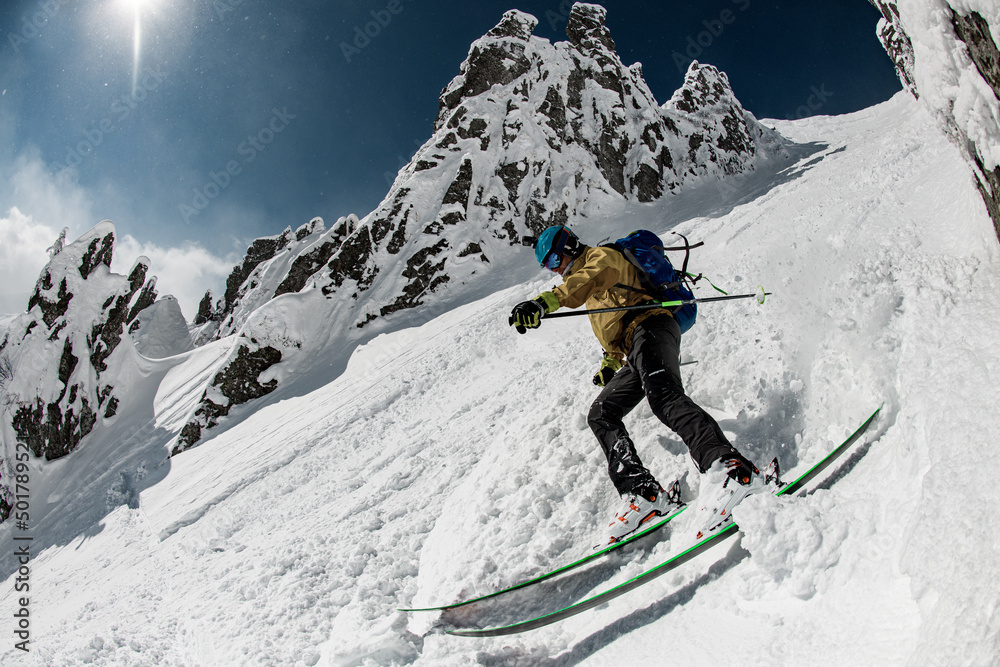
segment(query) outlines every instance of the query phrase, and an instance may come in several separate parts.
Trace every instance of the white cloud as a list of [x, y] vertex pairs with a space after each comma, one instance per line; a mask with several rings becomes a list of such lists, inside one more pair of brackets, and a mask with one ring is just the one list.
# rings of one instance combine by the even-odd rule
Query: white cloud
[[[71, 243], [101, 220], [95, 214], [95, 196], [76, 182], [72, 170], [53, 175], [35, 148], [29, 148], [0, 168], [0, 210], [9, 209], [5, 217], [0, 218], [0, 315], [24, 312], [39, 274], [49, 259], [46, 251], [55, 241], [63, 228], [69, 228], [65, 243]], [[118, 236], [112, 267], [116, 273], [127, 274], [138, 257], [145, 256], [150, 259], [150, 274], [157, 277], [157, 291], [162, 297], [170, 293], [178, 299], [185, 317], [194, 320], [200, 300], [209, 288], [217, 297], [222, 295], [227, 277], [238, 257], [220, 257], [197, 245], [187, 242], [177, 247], [164, 247], [142, 241], [126, 234]]]
[[[218, 257], [200, 246], [190, 244], [183, 247], [161, 247], [154, 244], [141, 242], [129, 235], [117, 238], [112, 264], [112, 271], [126, 276], [140, 255], [150, 259], [150, 275], [157, 276], [157, 290], [160, 296], [171, 294], [177, 298], [186, 319], [193, 320], [205, 291], [209, 289], [218, 297], [222, 296], [227, 276], [238, 259]], [[24, 311], [39, 275], [49, 259], [47, 250], [57, 239], [61, 230], [39, 223], [16, 208], [12, 208], [5, 217], [0, 217], [0, 316]], [[80, 234], [67, 235], [66, 243], [72, 243]]]
[[7, 176], [4, 197], [12, 203], [7, 206], [16, 206], [25, 216], [57, 230], [66, 227], [70, 230], [66, 240], [74, 238], [93, 227], [98, 221], [94, 213], [93, 199], [86, 190], [76, 183], [70, 170], [54, 175], [41, 158], [37, 149], [32, 147], [19, 154], [6, 168]]
[[55, 242], [61, 230], [56, 229], [36, 222], [17, 208], [12, 208], [4, 217], [0, 217], [0, 314], [11, 314], [26, 311], [28, 301], [33, 290], [39, 274], [48, 261], [47, 249]]
[[[37, 149], [32, 146], [0, 166], [0, 210], [5, 217], [0, 218], [0, 313], [19, 313], [25, 310], [39, 273], [49, 259], [46, 251], [54, 242], [63, 228], [69, 228], [68, 241], [74, 239], [94, 225], [92, 199], [68, 174], [54, 175], [46, 166]], [[4, 122], [0, 122], [0, 135], [9, 132]]]
[[140, 242], [128, 234], [117, 239], [112, 268], [117, 273], [126, 274], [141, 255], [150, 259], [150, 274], [157, 277], [157, 290], [160, 296], [172, 295], [177, 298], [185, 318], [190, 322], [194, 319], [200, 301], [209, 288], [217, 299], [223, 294], [226, 278], [238, 260], [231, 258], [221, 258], [194, 244], [165, 248], [154, 244]]

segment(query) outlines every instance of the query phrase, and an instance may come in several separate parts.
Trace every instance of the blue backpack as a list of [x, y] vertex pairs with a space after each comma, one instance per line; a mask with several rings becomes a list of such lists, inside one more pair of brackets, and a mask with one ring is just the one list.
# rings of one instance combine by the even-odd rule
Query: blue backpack
[[[618, 286], [638, 291], [654, 299], [664, 301], [694, 299], [694, 295], [688, 285], [689, 277], [691, 284], [702, 276], [693, 277], [686, 272], [690, 249], [704, 245], [700, 242], [691, 246], [683, 235], [678, 234], [684, 241], [685, 246], [676, 248], [665, 248], [660, 238], [655, 234], [646, 230], [637, 230], [616, 241], [610, 246], [618, 250], [636, 268], [642, 289], [638, 290], [622, 285]], [[673, 308], [671, 312], [678, 323], [682, 334], [689, 330], [697, 319], [697, 306], [694, 302]], [[665, 250], [685, 250], [685, 258], [681, 270], [675, 269], [665, 255]]]

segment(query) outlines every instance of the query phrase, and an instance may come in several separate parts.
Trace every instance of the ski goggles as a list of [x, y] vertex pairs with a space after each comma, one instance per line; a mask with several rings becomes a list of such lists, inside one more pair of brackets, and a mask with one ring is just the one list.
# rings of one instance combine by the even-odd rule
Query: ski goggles
[[545, 260], [542, 264], [543, 267], [554, 272], [561, 264], [563, 259], [560, 253], [553, 251], [546, 256]]

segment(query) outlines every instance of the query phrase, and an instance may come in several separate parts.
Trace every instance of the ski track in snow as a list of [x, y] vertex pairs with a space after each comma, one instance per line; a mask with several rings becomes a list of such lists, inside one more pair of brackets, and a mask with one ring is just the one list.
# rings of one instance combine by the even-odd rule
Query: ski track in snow
[[[405, 614], [395, 608], [445, 602], [492, 591], [587, 554], [617, 501], [585, 418], [601, 353], [584, 318], [554, 321], [522, 337], [507, 327], [509, 307], [553, 285], [546, 276], [456, 309], [422, 326], [379, 336], [356, 351], [343, 375], [313, 392], [270, 403], [160, 467], [144, 453], [145, 486], [123, 486], [104, 470], [137, 471], [138, 462], [114, 466], [124, 449], [89, 443], [61, 463], [66, 471], [97, 450], [106, 454], [49, 500], [48, 546], [32, 563], [32, 654], [3, 649], [2, 664], [207, 665], [492, 665], [661, 664], [665, 654], [676, 664], [989, 664], [1000, 651], [996, 601], [1000, 596], [997, 539], [982, 528], [996, 502], [997, 387], [1000, 319], [991, 298], [1000, 284], [997, 242], [965, 164], [917, 104], [899, 95], [884, 105], [848, 116], [773, 123], [796, 143], [787, 166], [737, 180], [738, 190], [688, 192], [650, 205], [627, 205], [609, 221], [609, 234], [645, 227], [705, 241], [691, 265], [734, 293], [751, 291], [761, 282], [774, 294], [763, 307], [741, 302], [705, 305], [684, 344], [686, 386], [758, 464], [778, 455], [788, 478], [816, 460], [884, 402], [883, 414], [835, 484], [799, 499], [751, 497], [735, 513], [746, 536], [599, 608], [539, 631], [498, 639], [465, 639], [440, 634], [441, 623], [465, 621], [491, 625], [553, 610], [636, 575], [666, 557], [688, 538], [683, 517], [644, 549], [630, 549], [545, 585], [461, 612]], [[192, 403], [190, 389], [226, 348], [222, 345], [153, 365], [159, 392], [118, 419], [172, 431]], [[685, 447], [641, 405], [627, 421], [644, 460], [662, 482], [681, 477], [687, 499], [698, 484]], [[107, 494], [107, 507], [56, 516], [77, 499]], [[5, 609], [14, 595], [11, 577], [4, 584]]]

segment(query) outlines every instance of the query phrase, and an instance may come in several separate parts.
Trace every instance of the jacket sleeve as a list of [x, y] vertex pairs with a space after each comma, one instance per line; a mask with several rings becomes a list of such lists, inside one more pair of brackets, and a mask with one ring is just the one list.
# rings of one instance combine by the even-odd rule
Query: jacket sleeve
[[620, 281], [620, 268], [619, 263], [615, 262], [611, 251], [604, 251], [600, 248], [591, 248], [577, 259], [585, 262], [583, 266], [572, 271], [570, 275], [566, 276], [563, 284], [552, 290], [562, 307], [577, 308], [585, 304], [592, 295], [607, 291]]

